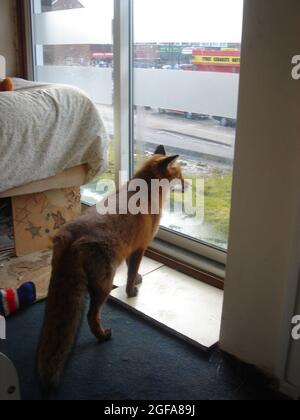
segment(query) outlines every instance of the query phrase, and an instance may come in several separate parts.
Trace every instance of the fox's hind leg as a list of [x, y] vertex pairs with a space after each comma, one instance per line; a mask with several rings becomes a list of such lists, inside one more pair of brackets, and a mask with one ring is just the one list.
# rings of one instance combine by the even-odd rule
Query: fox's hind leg
[[99, 341], [106, 341], [110, 339], [112, 335], [111, 329], [105, 329], [102, 324], [101, 317], [101, 311], [102, 307], [107, 300], [112, 289], [113, 278], [115, 273], [111, 269], [111, 272], [101, 275], [97, 277], [89, 277], [90, 308], [88, 314], [88, 320], [91, 331], [94, 335]]
[[126, 291], [129, 298], [136, 297], [138, 293], [138, 288], [136, 287], [137, 285], [142, 283], [142, 276], [138, 273], [142, 259], [144, 255], [145, 251], [143, 250], [139, 250], [130, 256], [130, 257], [127, 262], [128, 266], [128, 275], [127, 286]]
[[[135, 285], [139, 285], [142, 284], [143, 280], [143, 276], [142, 275], [138, 273], [136, 277], [135, 284]], [[130, 260], [130, 257], [126, 260], [127, 266], [129, 268], [131, 258]]]

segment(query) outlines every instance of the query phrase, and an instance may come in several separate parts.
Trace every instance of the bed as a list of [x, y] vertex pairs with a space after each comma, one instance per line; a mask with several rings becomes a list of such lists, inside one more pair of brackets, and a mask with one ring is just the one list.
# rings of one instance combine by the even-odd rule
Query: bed
[[[20, 79], [14, 79], [15, 92], [0, 92], [0, 198], [12, 197], [16, 249], [18, 256], [48, 247], [57, 229], [64, 223], [80, 213], [80, 197], [79, 188], [104, 171], [107, 164], [107, 152], [109, 140], [103, 122], [95, 105], [81, 90], [69, 86], [30, 82]], [[0, 57], [0, 78], [4, 77], [5, 73], [3, 57]]]
[[0, 93], [0, 193], [19, 186], [55, 176], [65, 170], [87, 164], [87, 182], [103, 171], [106, 161], [106, 153], [108, 141], [104, 126], [96, 107], [90, 99], [80, 90], [67, 86], [34, 83], [19, 79], [14, 79], [15, 91]]

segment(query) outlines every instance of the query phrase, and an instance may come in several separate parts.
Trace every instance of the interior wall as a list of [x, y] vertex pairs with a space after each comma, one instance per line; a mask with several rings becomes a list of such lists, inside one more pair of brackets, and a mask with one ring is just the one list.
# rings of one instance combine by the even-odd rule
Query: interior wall
[[299, 253], [300, 191], [300, 82], [291, 79], [292, 57], [300, 53], [300, 0], [278, 0], [267, 1], [257, 0], [245, 0], [244, 28], [237, 137], [230, 237], [221, 341], [221, 348], [246, 362], [256, 365], [271, 374], [284, 379], [291, 333], [291, 317], [295, 310], [295, 301], [300, 269]]
[[20, 71], [20, 60], [18, 46], [18, 29], [16, 11], [16, 0], [0, 0], [0, 55], [2, 55], [6, 58], [7, 72], [7, 76], [14, 76], [19, 75]]

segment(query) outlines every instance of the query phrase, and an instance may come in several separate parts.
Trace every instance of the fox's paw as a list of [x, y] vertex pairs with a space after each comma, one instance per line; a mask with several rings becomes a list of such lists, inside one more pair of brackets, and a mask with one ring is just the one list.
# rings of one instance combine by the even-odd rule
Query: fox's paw
[[107, 341], [111, 339], [113, 334], [112, 331], [112, 329], [108, 328], [110, 329], [105, 329], [105, 341]]
[[127, 290], [127, 294], [128, 298], [134, 298], [138, 296], [138, 289], [139, 288], [135, 287], [131, 290]]
[[142, 284], [143, 280], [143, 279], [142, 275], [138, 274], [136, 280], [136, 285], [138, 285]]
[[105, 328], [104, 333], [98, 335], [97, 338], [99, 342], [104, 342], [109, 341], [112, 337], [112, 330], [110, 329], [106, 329]]

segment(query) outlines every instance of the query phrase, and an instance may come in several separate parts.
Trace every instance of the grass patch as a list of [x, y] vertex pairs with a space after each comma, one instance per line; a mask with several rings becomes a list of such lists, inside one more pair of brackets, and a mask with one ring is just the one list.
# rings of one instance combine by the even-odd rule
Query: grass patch
[[[225, 174], [215, 171], [206, 177], [204, 189], [205, 203], [205, 223], [211, 226], [218, 236], [227, 239], [229, 232], [229, 223], [231, 203], [232, 179], [232, 172]], [[182, 197], [180, 193], [171, 193], [171, 204], [175, 202], [182, 203]], [[193, 186], [193, 204], [200, 199], [194, 183]], [[195, 181], [196, 179], [195, 175], [191, 175], [185, 174], [186, 178], [187, 179]]]
[[212, 225], [217, 232], [224, 236], [228, 237], [229, 233], [229, 223], [231, 203], [232, 179], [232, 173], [224, 175], [214, 174], [206, 179], [205, 184], [205, 218], [206, 222]]

